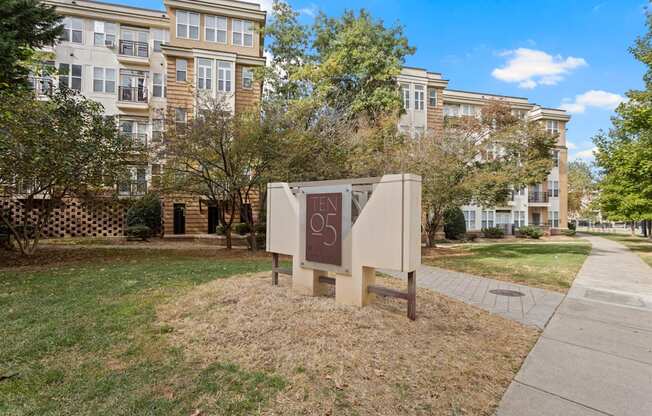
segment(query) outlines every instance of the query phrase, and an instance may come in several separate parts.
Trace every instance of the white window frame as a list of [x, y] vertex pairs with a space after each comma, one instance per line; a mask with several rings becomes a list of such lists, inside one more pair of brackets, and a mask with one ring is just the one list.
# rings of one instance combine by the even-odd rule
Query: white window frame
[[[178, 124], [186, 124], [187, 122], [187, 109], [181, 107], [177, 107], [176, 109], [175, 107], [175, 123]], [[182, 119], [178, 116], [183, 115]]]
[[242, 88], [245, 89], [253, 89], [254, 77], [254, 72], [252, 68], [244, 67], [242, 69]]
[[[175, 78], [177, 82], [187, 82], [188, 76], [187, 78], [188, 72], [187, 74], [188, 61], [187, 59], [183, 59], [179, 58], [180, 59], [176, 59], [175, 66], [176, 77]], [[180, 73], [183, 73], [183, 77], [181, 80], [180, 76]], [[180, 66], [183, 66], [183, 69], [180, 69]], [[183, 62], [183, 65], [179, 65], [182, 64]]]
[[[67, 16], [63, 18], [64, 31], [64, 35], [61, 39], [67, 42], [75, 43], [79, 44], [83, 44], [83, 34], [84, 20], [80, 18], [76, 17]], [[79, 41], [74, 41], [74, 33], [79, 31]]]
[[403, 107], [406, 111], [410, 109], [410, 85], [408, 84], [401, 84], [401, 95], [403, 103]]
[[465, 219], [465, 224], [467, 231], [470, 230], [475, 230], [476, 228], [476, 211], [474, 210], [463, 210], [463, 214]]
[[557, 120], [546, 120], [546, 132], [550, 133], [551, 134], [557, 134], [560, 132], [559, 125], [559, 121]]
[[[205, 31], [204, 33], [206, 41], [211, 42], [223, 44], [227, 44], [228, 40], [228, 22], [227, 17], [223, 16], [209, 15], [204, 16], [205, 27]], [[219, 39], [218, 32], [223, 33], [224, 41], [217, 40]], [[213, 31], [212, 32], [212, 36], [209, 36], [209, 30]]]
[[[176, 10], [175, 14], [176, 20], [176, 37], [183, 39], [199, 40], [199, 28], [200, 14], [193, 12], [181, 10]], [[180, 35], [179, 27], [185, 27], [185, 36]], [[196, 29], [196, 37], [191, 36], [191, 31], [192, 27]], [[196, 17], [196, 24], [193, 24], [192, 19], [193, 21]]]
[[493, 210], [482, 210], [481, 217], [481, 228], [491, 228], [495, 226], [495, 211]]
[[549, 222], [549, 226], [553, 228], [559, 228], [560, 224], [559, 211], [550, 211], [550, 217], [548, 221]]
[[[166, 96], [166, 91], [165, 84], [166, 78], [164, 73], [153, 73], [152, 76], [152, 97], [157, 97], [162, 98]], [[157, 92], [157, 87], [160, 87], [160, 95], [157, 95], [156, 90]], [[160, 77], [159, 82], [157, 82], [157, 76], [159, 76]]]
[[211, 91], [213, 88], [212, 79], [213, 73], [213, 60], [206, 58], [197, 58], [197, 75], [196, 86], [198, 90], [204, 90]]
[[[115, 68], [93, 67], [93, 92], [98, 93], [107, 93], [112, 94], [116, 92], [117, 78], [117, 72]], [[100, 90], [96, 89], [96, 84], [97, 80], [101, 82], [101, 86]], [[101, 74], [98, 78], [98, 71]], [[113, 87], [109, 88], [110, 84]]]
[[168, 42], [169, 33], [166, 29], [161, 29], [153, 28], [151, 30], [152, 44], [152, 48], [153, 52], [162, 52], [161, 44], [162, 45]]
[[[83, 87], [83, 66], [81, 65], [66, 63], [59, 63], [58, 67], [59, 85], [61, 84], [62, 77], [66, 79], [66, 84], [69, 89], [78, 91], [82, 91]], [[74, 76], [73, 74], [73, 67], [80, 67], [80, 76]], [[73, 88], [72, 85], [73, 79], [79, 78], [79, 88]], [[61, 74], [62, 65], [66, 65], [68, 68], [68, 74]]]
[[422, 111], [424, 110], [425, 100], [425, 94], [424, 87], [421, 85], [415, 85], [414, 88], [414, 109], [417, 111]]
[[[236, 19], [232, 19], [232, 44], [236, 46], [247, 47], [253, 47], [254, 45], [253, 39], [254, 35], [253, 22], [248, 20]], [[250, 42], [246, 42], [249, 36]]]
[[437, 92], [436, 88], [430, 87], [428, 89], [428, 105], [431, 107], [436, 107], [437, 103]]
[[[94, 46], [105, 47], [113, 48], [117, 46], [117, 39], [118, 27], [116, 23], [95, 20], [94, 23], [94, 34], [93, 38]], [[98, 35], [100, 40], [98, 43]]]
[[217, 91], [224, 93], [228, 93], [233, 91], [232, 74], [233, 76], [233, 63], [229, 61], [217, 61], [217, 80], [218, 78], [217, 87]]
[[459, 116], [460, 112], [460, 106], [457, 104], [445, 104], [444, 107], [444, 115], [446, 116], [455, 117]]

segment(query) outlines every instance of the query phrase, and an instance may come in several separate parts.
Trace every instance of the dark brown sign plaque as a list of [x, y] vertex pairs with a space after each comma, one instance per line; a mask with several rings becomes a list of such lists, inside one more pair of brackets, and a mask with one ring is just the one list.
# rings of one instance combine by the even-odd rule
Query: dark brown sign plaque
[[342, 193], [314, 193], [306, 195], [306, 251], [305, 256], [306, 260], [319, 263], [341, 266], [342, 260]]

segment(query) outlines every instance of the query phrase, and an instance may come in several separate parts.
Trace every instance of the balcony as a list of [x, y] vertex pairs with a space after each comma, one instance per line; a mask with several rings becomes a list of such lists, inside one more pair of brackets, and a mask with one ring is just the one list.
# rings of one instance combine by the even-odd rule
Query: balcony
[[133, 182], [123, 182], [118, 185], [118, 192], [119, 196], [123, 197], [140, 196], [147, 194], [147, 181], [135, 181]]
[[547, 204], [549, 201], [549, 196], [547, 192], [535, 191], [530, 191], [528, 194], [528, 203], [541, 204]]
[[118, 89], [118, 107], [129, 110], [148, 110], [148, 92], [146, 88], [142, 87], [130, 87], [120, 86]]
[[120, 40], [118, 47], [118, 57], [119, 61], [127, 63], [149, 65], [149, 43], [126, 40]]
[[121, 135], [126, 139], [132, 142], [135, 146], [135, 151], [146, 150], [148, 147], [148, 135], [144, 133], [121, 132]]
[[38, 97], [41, 97], [51, 95], [53, 91], [53, 79], [49, 77], [30, 77], [29, 80], [32, 89]]

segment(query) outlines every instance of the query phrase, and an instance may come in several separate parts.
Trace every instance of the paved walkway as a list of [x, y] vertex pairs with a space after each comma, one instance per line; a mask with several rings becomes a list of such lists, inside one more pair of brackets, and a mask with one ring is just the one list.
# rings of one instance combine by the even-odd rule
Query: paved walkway
[[587, 236], [594, 248], [574, 282], [568, 294], [546, 328], [504, 396], [497, 412], [497, 416], [605, 416], [652, 416], [652, 269], [636, 255], [620, 244], [603, 238]]
[[[525, 286], [443, 269], [435, 267], [422, 265], [417, 272], [417, 286], [428, 288], [445, 295], [479, 307], [493, 313], [525, 324], [543, 329], [557, 307], [563, 299], [563, 295], [559, 293]], [[516, 296], [497, 295], [491, 291], [504, 290], [514, 291]], [[383, 271], [384, 273], [397, 277], [401, 277], [402, 273]]]

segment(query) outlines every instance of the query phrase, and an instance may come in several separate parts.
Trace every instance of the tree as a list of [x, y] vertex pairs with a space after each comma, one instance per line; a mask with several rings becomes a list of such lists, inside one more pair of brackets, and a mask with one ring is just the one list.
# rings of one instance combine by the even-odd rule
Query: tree
[[45, 4], [39, 0], [3, 0], [0, 4], [0, 89], [11, 87], [18, 83], [26, 84], [29, 71], [30, 60], [36, 49], [53, 44], [63, 32], [60, 16], [56, 14], [55, 7]]
[[594, 174], [590, 165], [582, 160], [573, 161], [568, 164], [568, 205], [569, 217], [576, 219], [585, 216], [588, 205], [592, 197], [595, 190], [595, 183]]
[[78, 198], [87, 201], [108, 191], [107, 184], [112, 185], [125, 176], [125, 166], [129, 161], [134, 147], [117, 132], [115, 120], [104, 116], [102, 106], [67, 89], [57, 90], [47, 101], [38, 100], [28, 91], [0, 92], [0, 186], [3, 198], [15, 201], [20, 207], [19, 215], [13, 217], [7, 212], [0, 212], [0, 220], [14, 235], [21, 253], [29, 255], [35, 251], [44, 229], [51, 217], [54, 209], [64, 204], [67, 198]]
[[652, 224], [652, 15], [648, 14], [647, 19], [648, 33], [638, 38], [630, 51], [638, 61], [646, 65], [647, 69], [643, 77], [645, 88], [641, 90], [631, 90], [626, 93], [628, 101], [620, 104], [616, 111], [616, 116], [612, 119], [613, 127], [608, 133], [599, 133], [592, 139], [597, 146], [596, 162], [601, 174], [599, 203], [602, 213], [609, 219], [632, 221], [647, 221], [648, 227]]
[[[269, 126], [274, 126], [274, 117], [268, 112], [267, 117], [262, 118], [259, 113], [251, 112], [233, 116], [227, 105], [219, 100], [207, 100], [199, 107], [197, 116], [185, 124], [170, 123], [166, 130], [163, 150], [166, 161], [166, 168], [162, 183], [167, 191], [178, 191], [194, 194], [206, 199], [212, 205], [221, 207], [220, 223], [224, 228], [228, 248], [232, 247], [232, 225], [238, 209], [248, 202], [255, 191], [260, 191], [266, 184], [275, 161], [283, 155], [281, 143], [275, 130]], [[251, 230], [255, 230], [252, 218], [243, 218]], [[253, 231], [250, 243], [252, 249], [256, 250], [256, 239]]]
[[539, 122], [520, 119], [512, 116], [510, 107], [498, 102], [484, 106], [481, 117], [455, 117], [446, 119], [443, 137], [426, 135], [417, 140], [407, 140], [405, 144], [406, 152], [402, 163], [406, 170], [421, 175], [423, 194], [422, 201], [427, 213], [425, 228], [429, 245], [433, 245], [443, 227], [445, 210], [468, 204], [487, 206], [505, 205], [513, 189], [518, 189], [543, 181], [551, 170], [553, 163], [551, 153], [557, 138], [545, 132]]

